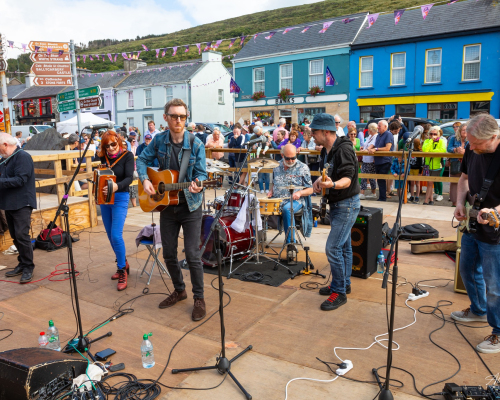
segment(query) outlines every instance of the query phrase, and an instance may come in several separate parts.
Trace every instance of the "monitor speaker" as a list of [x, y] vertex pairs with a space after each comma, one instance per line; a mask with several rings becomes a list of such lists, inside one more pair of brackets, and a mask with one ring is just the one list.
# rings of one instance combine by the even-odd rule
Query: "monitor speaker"
[[380, 253], [382, 246], [382, 231], [383, 209], [375, 208], [362, 207], [351, 230], [351, 240], [353, 256], [352, 269], [352, 276], [366, 279], [371, 275], [377, 271], [377, 257]]

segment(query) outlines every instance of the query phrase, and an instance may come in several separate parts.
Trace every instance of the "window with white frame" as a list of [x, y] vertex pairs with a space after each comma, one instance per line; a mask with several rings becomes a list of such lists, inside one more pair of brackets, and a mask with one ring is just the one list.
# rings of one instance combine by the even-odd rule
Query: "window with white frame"
[[393, 53], [391, 56], [391, 86], [396, 85], [405, 85], [406, 60], [406, 53]]
[[145, 103], [145, 107], [152, 107], [152, 98], [151, 89], [145, 89], [144, 91]]
[[477, 44], [475, 45], [470, 45], [464, 46], [463, 63], [463, 74], [462, 81], [473, 80], [479, 80], [480, 76], [481, 44]]
[[128, 102], [127, 107], [130, 108], [134, 108], [134, 102], [133, 91], [128, 91], [127, 94], [128, 98]]
[[173, 87], [169, 86], [167, 87], [166, 88], [166, 102], [167, 102], [173, 99]]
[[430, 49], [426, 51], [426, 64], [425, 79], [425, 83], [437, 83], [441, 82], [441, 71], [442, 53], [442, 49]]
[[325, 88], [324, 87], [323, 60], [309, 60], [309, 88], [317, 86], [321, 89]]
[[135, 126], [134, 123], [134, 119], [132, 116], [132, 118], [128, 118], [127, 117], [128, 127], [132, 127]]
[[265, 68], [256, 68], [253, 70], [254, 78], [254, 93], [257, 92], [264, 92], [265, 90]]
[[280, 66], [280, 91], [284, 89], [288, 89], [293, 92], [293, 64], [283, 64], [281, 65]]
[[224, 90], [222, 89], [218, 89], [218, 103], [220, 104], [224, 104]]
[[365, 57], [360, 57], [360, 78], [359, 87], [373, 87], [373, 56], [367, 56]]

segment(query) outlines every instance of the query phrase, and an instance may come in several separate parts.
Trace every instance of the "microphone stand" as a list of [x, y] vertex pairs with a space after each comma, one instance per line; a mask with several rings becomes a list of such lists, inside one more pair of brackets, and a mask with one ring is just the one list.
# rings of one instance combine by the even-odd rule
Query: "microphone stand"
[[90, 140], [89, 140], [83, 153], [79, 160], [77, 167], [71, 179], [66, 186], [65, 192], [56, 212], [54, 218], [48, 225], [49, 233], [56, 225], [56, 220], [60, 215], [62, 220], [63, 218], [66, 231], [63, 226], [63, 231], [66, 235], [67, 244], [67, 248], [70, 264], [70, 268], [71, 284], [74, 292], [76, 313], [78, 330], [78, 339], [73, 339], [66, 347], [63, 351], [65, 353], [71, 353], [77, 351], [81, 353], [86, 352], [90, 343], [95, 342], [104, 338], [112, 335], [112, 332], [109, 332], [105, 335], [93, 340], [88, 339], [84, 336], [83, 331], [77, 286], [73, 251], [72, 246], [72, 239], [70, 235], [69, 210], [67, 203], [70, 189], [81, 168], [82, 160], [84, 159], [90, 144]]
[[[394, 253], [394, 265], [392, 269], [392, 289], [391, 296], [390, 319], [388, 335], [386, 378], [383, 386], [381, 385], [381, 391], [378, 400], [393, 400], [393, 395], [390, 389], [390, 377], [393, 358], [393, 350], [392, 348], [394, 332], [395, 307], [398, 276], [398, 245], [401, 226], [401, 214], [403, 202], [409, 171], [409, 164], [413, 149], [413, 138], [409, 144], [407, 161], [404, 165], [404, 181], [399, 200], [397, 216], [393, 227], [390, 234], [391, 240], [391, 245], [387, 259], [387, 263], [383, 279], [382, 288], [387, 290], [387, 286], [392, 256]], [[372, 370], [378, 380], [376, 369]]]

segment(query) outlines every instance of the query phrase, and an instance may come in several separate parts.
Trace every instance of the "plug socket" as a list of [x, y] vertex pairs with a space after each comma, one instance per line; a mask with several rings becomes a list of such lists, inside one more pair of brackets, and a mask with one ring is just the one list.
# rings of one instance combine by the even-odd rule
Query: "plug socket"
[[353, 368], [353, 365], [351, 361], [349, 360], [343, 360], [345, 361], [341, 364], [345, 364], [346, 366], [346, 368], [339, 368], [336, 370], [336, 374], [339, 375], [344, 375]]

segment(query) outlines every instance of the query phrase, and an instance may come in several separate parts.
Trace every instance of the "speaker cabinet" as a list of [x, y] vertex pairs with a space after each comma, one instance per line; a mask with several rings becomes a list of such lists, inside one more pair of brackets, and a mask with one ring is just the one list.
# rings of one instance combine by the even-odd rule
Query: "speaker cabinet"
[[31, 348], [21, 348], [0, 353], [0, 399], [11, 400], [53, 400], [71, 389], [71, 382], [74, 377], [85, 373], [87, 366], [87, 361], [80, 356], [68, 355], [51, 349]]
[[382, 231], [383, 209], [375, 208], [362, 207], [359, 213], [355, 223], [351, 230], [351, 240], [353, 256], [352, 269], [352, 276], [366, 279], [371, 275], [377, 271], [377, 257], [380, 253], [382, 246]]

